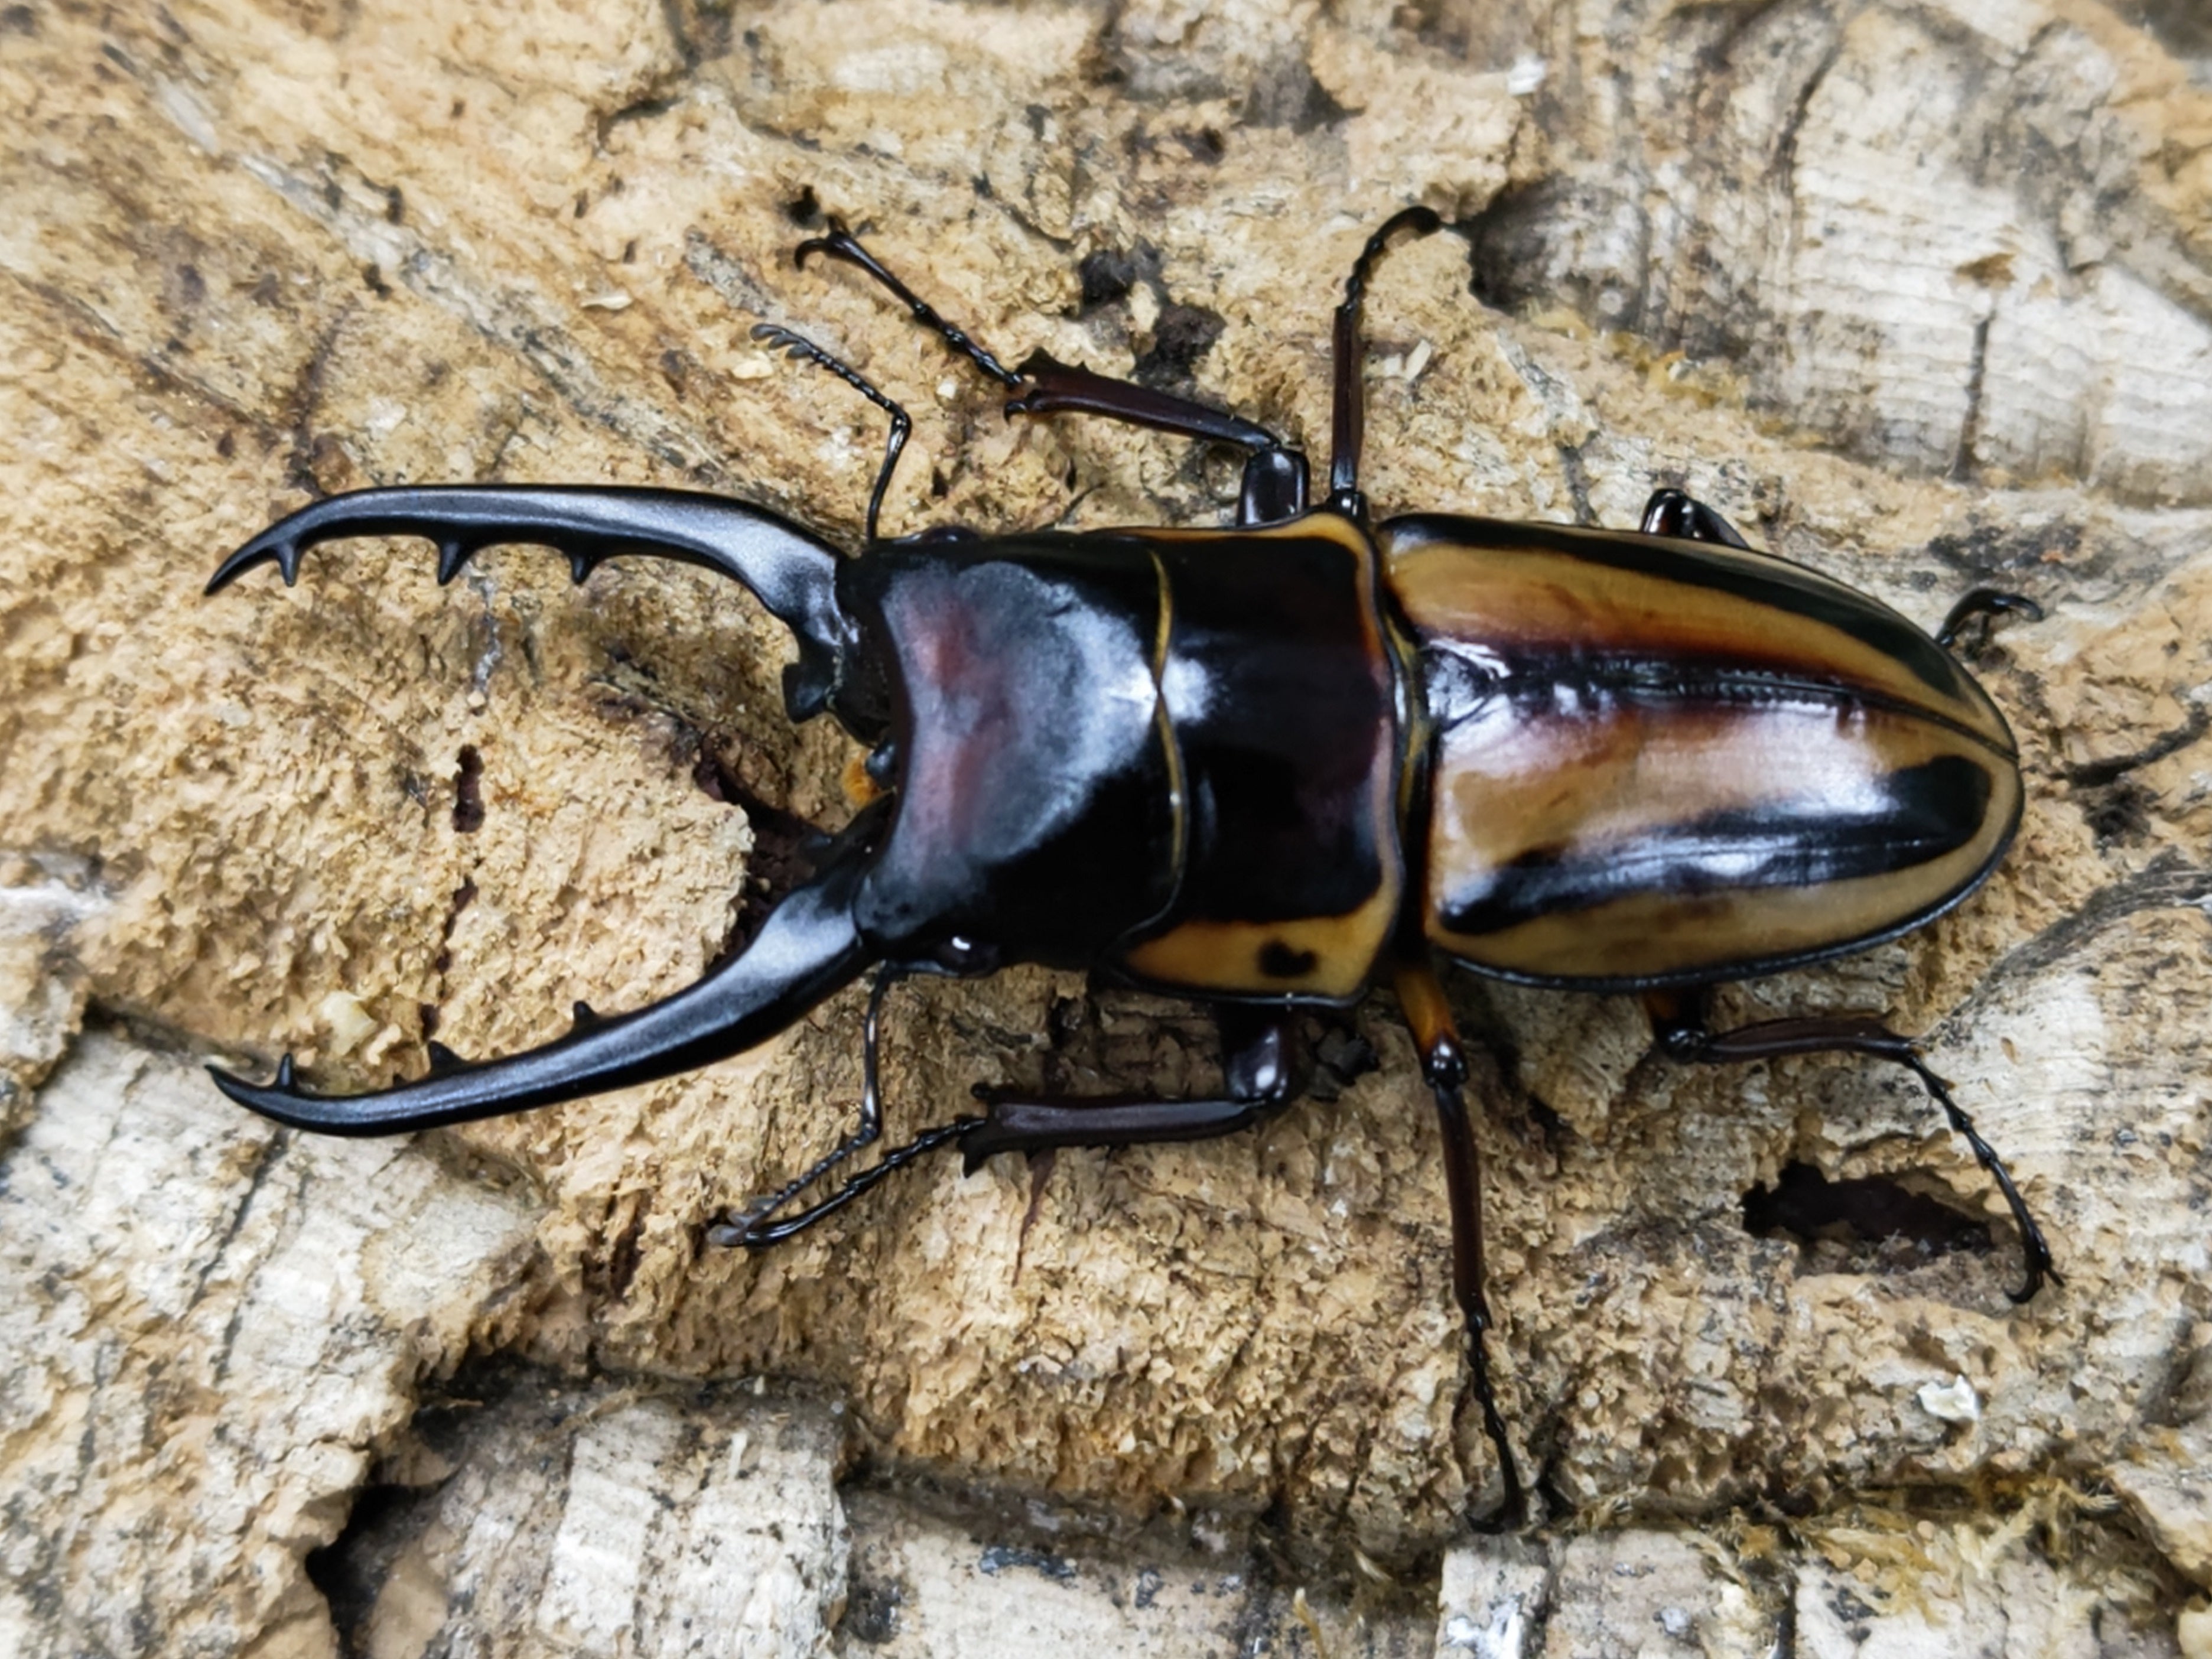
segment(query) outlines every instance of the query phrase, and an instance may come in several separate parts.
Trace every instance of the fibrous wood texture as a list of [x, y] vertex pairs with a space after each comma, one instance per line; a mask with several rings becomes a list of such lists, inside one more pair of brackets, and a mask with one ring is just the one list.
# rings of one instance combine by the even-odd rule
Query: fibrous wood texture
[[[1141, 1578], [1007, 1559], [946, 1590], [958, 1528], [905, 1514], [847, 1559], [831, 1480], [854, 1469], [1139, 1516], [1169, 1508], [1240, 1562], [1255, 1516], [1283, 1546], [1265, 1585], [1229, 1570], [1167, 1644], [1401, 1641], [1291, 1603], [1291, 1575], [1359, 1559], [1419, 1576], [1495, 1476], [1467, 1398], [1431, 1111], [1394, 1012], [1366, 1007], [1328, 1045], [1381, 1060], [1243, 1139], [982, 1170], [931, 1165], [758, 1261], [703, 1249], [701, 1223], [804, 1166], [846, 1132], [859, 1082], [857, 993], [748, 1057], [647, 1090], [400, 1145], [317, 1145], [233, 1114], [174, 1051], [301, 1062], [338, 1085], [416, 1068], [428, 1036], [479, 1055], [554, 1036], [574, 999], [629, 1007], [695, 978], [791, 848], [790, 815], [835, 823], [847, 745], [781, 719], [781, 638], [734, 590], [672, 566], [618, 562], [575, 589], [542, 552], [496, 552], [441, 592], [422, 544], [352, 544], [203, 604], [214, 560], [311, 495], [378, 482], [485, 479], [676, 483], [743, 495], [854, 543], [883, 430], [872, 407], [750, 340], [769, 320], [842, 351], [918, 417], [885, 528], [1218, 520], [1234, 495], [1232, 463], [1097, 422], [1007, 424], [978, 380], [848, 270], [791, 268], [790, 246], [829, 210], [1008, 362], [1034, 349], [1208, 397], [1318, 444], [1327, 427], [1328, 313], [1366, 232], [1415, 199], [1455, 229], [1392, 255], [1370, 295], [1367, 489], [1377, 504], [1628, 525], [1655, 483], [1683, 483], [1771, 546], [1934, 620], [1970, 585], [2022, 588], [2050, 612], [1971, 652], [2021, 739], [2032, 797], [2018, 847], [1990, 887], [1932, 929], [1835, 968], [1730, 988], [1719, 1017], [1857, 1009], [1922, 1032], [2051, 1231], [2068, 1284], [2016, 1311], [2009, 1231], [1984, 1177], [1906, 1080], [1846, 1063], [1688, 1073], [1656, 1064], [1636, 1004], [1456, 985], [1480, 1066], [1503, 1394], [1556, 1534], [1453, 1558], [1441, 1649], [1577, 1651], [2203, 1651], [2187, 1598], [2212, 1583], [2212, 40], [2189, 9], [2033, 0], [1039, 5], [185, 5], [98, 12], [37, 1], [0, 8], [0, 477], [12, 533], [0, 574], [0, 1644], [19, 1652], [211, 1651], [978, 1650], [964, 1619], [1024, 1578], [1142, 1612]], [[977, 1079], [1188, 1086], [1213, 1063], [1202, 1023], [1027, 970], [900, 990], [885, 1030], [894, 1133], [952, 1114]], [[774, 1493], [799, 1517], [767, 1542], [737, 1522]], [[765, 1375], [803, 1392], [769, 1407], [729, 1385]], [[1690, 1583], [1644, 1606], [1620, 1583]]]

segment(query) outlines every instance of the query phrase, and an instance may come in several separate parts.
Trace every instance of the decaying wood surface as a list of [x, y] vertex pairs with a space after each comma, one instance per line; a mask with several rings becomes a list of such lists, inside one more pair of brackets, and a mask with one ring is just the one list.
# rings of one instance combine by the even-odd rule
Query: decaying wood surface
[[[81, 7], [0, 7], [0, 487], [12, 533], [0, 574], [0, 1647], [14, 1652], [979, 1651], [985, 1638], [1084, 1644], [1038, 1597], [1091, 1586], [1138, 1652], [1254, 1643], [1395, 1653], [1431, 1638], [1319, 1588], [1350, 1560], [1420, 1576], [1494, 1477], [1466, 1391], [1431, 1113], [1395, 1014], [1378, 1001], [1330, 1038], [1381, 1061], [1243, 1139], [960, 1173], [948, 1160], [759, 1261], [703, 1249], [701, 1223], [808, 1163], [844, 1132], [859, 1084], [857, 992], [743, 1060], [617, 1097], [397, 1144], [337, 1146], [276, 1132], [227, 1108], [185, 1057], [298, 1054], [313, 1078], [357, 1085], [419, 1067], [425, 1038], [496, 1054], [682, 986], [741, 930], [803, 819], [837, 821], [846, 744], [781, 719], [781, 637], [732, 588], [665, 563], [617, 562], [576, 589], [542, 552], [498, 551], [442, 592], [422, 544], [351, 544], [202, 603], [216, 558], [312, 495], [382, 482], [488, 479], [682, 484], [740, 494], [855, 542], [882, 426], [837, 382], [757, 349], [756, 323], [787, 324], [846, 354], [918, 416], [885, 527], [1218, 520], [1234, 495], [1229, 459], [1095, 422], [1024, 423], [851, 272], [790, 265], [803, 227], [832, 210], [1007, 362], [1035, 350], [1196, 392], [1318, 442], [1327, 426], [1328, 315], [1360, 239], [1393, 208], [1425, 200], [1456, 230], [1394, 253], [1371, 292], [1368, 489], [1376, 503], [1628, 525], [1656, 482], [1683, 483], [1771, 546], [1935, 620], [1970, 585], [2020, 587], [2050, 611], [1971, 653], [2021, 737], [2033, 795], [2018, 847], [1989, 888], [1930, 930], [1834, 968], [1729, 989], [1719, 1014], [1880, 1010], [1931, 1045], [2052, 1234], [2067, 1285], [2016, 1312], [2011, 1235], [1986, 1181], [1906, 1080], [1850, 1063], [1686, 1073], [1656, 1064], [1636, 1004], [1456, 984], [1480, 1073], [1504, 1397], [1556, 1530], [1451, 1557], [1438, 1652], [2212, 1652], [2191, 1598], [2212, 1583], [2212, 38], [2181, 2], [2119, 12], [2090, 0], [1441, 0], [1435, 5], [567, 4]], [[885, 1056], [895, 1131], [950, 1115], [977, 1079], [1182, 1087], [1213, 1064], [1202, 1022], [1026, 970], [894, 997]], [[1165, 1602], [1107, 1566], [951, 1565], [969, 1532], [900, 1510], [865, 1475], [1182, 1522], [1241, 1565]], [[746, 1528], [771, 1490], [800, 1518], [773, 1541]]]

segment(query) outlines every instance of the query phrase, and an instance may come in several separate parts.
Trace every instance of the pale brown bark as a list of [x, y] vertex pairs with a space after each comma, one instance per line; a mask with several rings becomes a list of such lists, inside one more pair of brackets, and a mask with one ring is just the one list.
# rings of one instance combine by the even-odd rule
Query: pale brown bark
[[[1038, 1197], [1021, 1169], [931, 1167], [758, 1263], [701, 1249], [701, 1221], [806, 1164], [845, 1132], [858, 1084], [857, 994], [752, 1055], [684, 1080], [407, 1145], [331, 1149], [239, 1116], [163, 1048], [301, 1062], [331, 1083], [416, 1068], [426, 1031], [472, 1055], [553, 1036], [574, 998], [621, 1009], [696, 977], [775, 844], [769, 804], [834, 822], [848, 745], [780, 717], [781, 637], [729, 588], [669, 566], [617, 563], [578, 589], [541, 553], [499, 552], [441, 593], [422, 544], [347, 546], [203, 604], [215, 559], [313, 491], [457, 477], [681, 483], [741, 494], [854, 540], [882, 437], [875, 410], [748, 337], [771, 319], [844, 351], [918, 416], [885, 527], [1218, 521], [1235, 487], [1224, 459], [1091, 422], [1008, 426], [978, 382], [848, 272], [789, 266], [799, 208], [834, 210], [993, 349], [1165, 374], [1320, 445], [1327, 426], [1328, 313], [1361, 238], [1391, 209], [1427, 200], [1461, 231], [1400, 250], [1372, 289], [1368, 489], [1378, 505], [1629, 524], [1655, 482], [1682, 482], [1769, 545], [1934, 620], [1977, 581], [2023, 587], [2051, 613], [1972, 657], [2021, 736], [2033, 795], [2018, 848], [1986, 890], [1930, 930], [1832, 969], [1729, 989], [1723, 1018], [1850, 1008], [1922, 1031], [2049, 1227], [2069, 1285], [2020, 1312], [2002, 1206], [1902, 1080], [1848, 1063], [1684, 1073], [1656, 1064], [1635, 1004], [1458, 985], [1480, 1066], [1505, 1404], [1561, 1522], [1697, 1522], [1708, 1650], [1856, 1642], [1842, 1583], [1877, 1624], [1949, 1601], [2119, 1651], [2172, 1651], [2187, 1583], [2212, 1588], [2206, 1345], [2212, 1003], [2212, 92], [2184, 11], [2056, 0], [1231, 6], [571, 5], [281, 8], [213, 0], [139, 13], [0, 9], [0, 482], [14, 530], [0, 584], [0, 1095], [9, 1334], [0, 1370], [0, 1626], [20, 1651], [331, 1651], [338, 1636], [302, 1557], [337, 1535], [380, 1455], [447, 1506], [385, 1626], [349, 1602], [348, 1638], [416, 1652], [455, 1592], [553, 1571], [559, 1526], [459, 1544], [466, 1480], [406, 1448], [416, 1405], [471, 1354], [684, 1384], [607, 1431], [628, 1492], [689, 1479], [704, 1515], [728, 1498], [697, 1449], [757, 1432], [688, 1386], [767, 1373], [848, 1407], [806, 1456], [1142, 1514], [1181, 1504], [1231, 1539], [1273, 1508], [1302, 1562], [1433, 1559], [1490, 1475], [1458, 1342], [1435, 1132], [1407, 1039], [1387, 1006], [1357, 1016], [1382, 1068], [1235, 1141], [1057, 1159]], [[1024, 970], [896, 996], [885, 1051], [895, 1133], [960, 1110], [974, 1081], [1066, 1073], [1177, 1088], [1212, 1064], [1203, 1023]], [[1990, 1250], [1753, 1235], [1742, 1200], [1789, 1164], [1894, 1183], [1990, 1225]], [[793, 1595], [757, 1604], [787, 1651], [833, 1640], [842, 1556], [827, 1521]], [[1616, 1547], [1676, 1569], [1639, 1533], [1528, 1566], [1560, 1653]], [[639, 1629], [676, 1652], [687, 1585], [670, 1529], [638, 1536]], [[1510, 1602], [1510, 1553], [1458, 1558], [1463, 1617]], [[501, 1651], [592, 1650], [592, 1629], [556, 1620]], [[504, 1468], [489, 1430], [455, 1468]], [[1280, 1579], [1255, 1605], [1298, 1630]]]

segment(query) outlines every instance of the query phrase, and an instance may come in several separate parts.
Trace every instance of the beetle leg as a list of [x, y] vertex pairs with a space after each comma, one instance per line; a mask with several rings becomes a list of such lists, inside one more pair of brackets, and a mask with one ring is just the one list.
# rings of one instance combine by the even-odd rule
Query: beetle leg
[[1005, 368], [988, 349], [951, 323], [879, 262], [851, 233], [842, 219], [829, 216], [827, 234], [802, 241], [794, 252], [794, 264], [803, 268], [809, 255], [819, 252], [854, 265], [867, 274], [907, 307], [913, 319], [938, 334], [949, 348], [967, 357], [978, 369], [1010, 390], [1019, 386], [1022, 374]]
[[829, 1216], [935, 1147], [957, 1139], [969, 1173], [990, 1156], [1012, 1151], [1034, 1155], [1063, 1146], [1107, 1146], [1212, 1138], [1233, 1133], [1296, 1097], [1297, 1084], [1290, 1057], [1291, 1034], [1281, 1018], [1224, 1006], [1217, 1010], [1224, 1040], [1224, 1100], [1162, 1102], [1121, 1098], [1024, 1100], [978, 1089], [988, 1107], [985, 1115], [964, 1115], [933, 1127], [890, 1152], [805, 1211], [777, 1220], [769, 1218], [824, 1173], [875, 1139], [881, 1123], [875, 1095], [874, 1018], [883, 987], [880, 981], [871, 1006], [864, 1066], [863, 1122], [857, 1134], [784, 1189], [708, 1230], [709, 1242], [758, 1249], [781, 1242]]
[[905, 410], [849, 366], [807, 338], [780, 325], [763, 323], [751, 330], [751, 337], [781, 349], [795, 360], [811, 362], [836, 375], [890, 415], [891, 422], [884, 457], [869, 499], [866, 520], [866, 535], [870, 544], [878, 542], [879, 514], [884, 497], [911, 429], [911, 420]]
[[863, 1023], [863, 1077], [859, 1126], [852, 1136], [778, 1191], [755, 1200], [738, 1217], [736, 1226], [747, 1231], [787, 1205], [840, 1164], [873, 1144], [880, 1136], [882, 1123], [878, 1058], [881, 1012], [888, 990], [899, 975], [887, 965], [878, 969], [871, 989]]
[[814, 1205], [795, 1215], [775, 1221], [752, 1209], [708, 1226], [707, 1241], [718, 1246], [762, 1249], [785, 1241], [819, 1222], [875, 1187], [886, 1177], [967, 1132], [982, 1120], [969, 1115], [934, 1127], [884, 1155], [877, 1163], [859, 1172]]
[[[1268, 429], [1238, 416], [1178, 396], [1059, 362], [1041, 350], [1009, 371], [993, 354], [929, 306], [859, 242], [842, 222], [832, 217], [826, 234], [799, 244], [796, 263], [817, 252], [853, 264], [890, 291], [914, 319], [1013, 394], [1004, 405], [1006, 416], [1086, 413], [1243, 449], [1248, 456], [1240, 497], [1239, 527], [1249, 527], [1295, 517], [1308, 507], [1308, 477], [1305, 459]], [[853, 378], [842, 365], [829, 363], [837, 372]]]
[[756, 1200], [741, 1212], [709, 1226], [708, 1241], [718, 1246], [762, 1249], [794, 1236], [872, 1188], [888, 1175], [982, 1121], [967, 1116], [929, 1130], [851, 1177], [826, 1197], [799, 1213], [777, 1219], [775, 1216], [832, 1170], [879, 1139], [882, 1126], [878, 1058], [881, 1010], [889, 988], [903, 973], [888, 965], [879, 970], [872, 989], [863, 1025], [863, 1083], [859, 1127], [850, 1137], [777, 1192]]
[[1494, 1322], [1486, 1301], [1480, 1155], [1463, 1098], [1468, 1065], [1433, 964], [1419, 960], [1400, 965], [1395, 984], [1437, 1103], [1443, 1143], [1447, 1188], [1453, 1225], [1454, 1291], [1468, 1330], [1469, 1363], [1476, 1400], [1499, 1465], [1504, 1501], [1491, 1524], [1498, 1529], [1518, 1528], [1527, 1518], [1526, 1494], [1491, 1378], [1486, 1339]]
[[1309, 506], [1309, 472], [1304, 456], [1258, 423], [1190, 399], [1060, 362], [1040, 350], [1024, 361], [1020, 370], [1026, 387], [1004, 406], [1008, 416], [1066, 412], [1089, 413], [1179, 435], [1237, 447], [1247, 453], [1237, 523], [1243, 529], [1294, 518]]
[[1024, 1098], [987, 1089], [977, 1091], [988, 1106], [988, 1115], [961, 1139], [965, 1167], [971, 1172], [989, 1157], [1012, 1151], [1031, 1155], [1062, 1147], [1102, 1147], [1212, 1139], [1239, 1131], [1296, 1099], [1304, 1086], [1293, 1059], [1294, 1037], [1287, 1021], [1278, 1013], [1223, 1003], [1214, 1008], [1224, 1045], [1224, 1097], [1204, 1100], [1162, 1101], [1120, 1097]]
[[1820, 1053], [1852, 1053], [1903, 1065], [1918, 1079], [2002, 1194], [2021, 1237], [2025, 1278], [2021, 1288], [2007, 1293], [2016, 1304], [2033, 1298], [2045, 1280], [2063, 1285], [2043, 1234], [2003, 1164], [1950, 1093], [1948, 1084], [1925, 1063], [1915, 1042], [1869, 1018], [1848, 1017], [1787, 1018], [1760, 1022], [1723, 1033], [1713, 1033], [1698, 1018], [1656, 1005], [1655, 1024], [1660, 1048], [1672, 1059], [1687, 1062], [1729, 1063]]
[[2032, 622], [2043, 620], [2043, 608], [2027, 595], [1986, 587], [1978, 587], [1966, 593], [1954, 605], [1934, 636], [1937, 643], [1948, 650], [1954, 645], [1965, 623], [1978, 616], [1993, 618], [2000, 614], [2017, 614]]
[[1358, 325], [1366, 284], [1377, 261], [1400, 231], [1412, 229], [1417, 237], [1425, 237], [1442, 228], [1441, 216], [1427, 207], [1413, 206], [1392, 216], [1368, 239], [1346, 283], [1344, 299], [1334, 313], [1333, 329], [1333, 391], [1330, 507], [1364, 522], [1366, 507], [1357, 484], [1364, 441], [1364, 390], [1360, 373], [1362, 350]]
[[1656, 489], [1649, 498], [1639, 526], [1643, 533], [1719, 544], [1746, 550], [1754, 550], [1737, 530], [1716, 510], [1678, 489], [1665, 487]]

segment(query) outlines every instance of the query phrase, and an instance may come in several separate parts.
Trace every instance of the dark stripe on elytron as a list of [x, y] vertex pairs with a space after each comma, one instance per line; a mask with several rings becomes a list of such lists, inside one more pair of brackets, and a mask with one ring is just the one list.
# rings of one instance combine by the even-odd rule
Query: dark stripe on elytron
[[1948, 731], [2009, 762], [2017, 759], [2015, 749], [1996, 743], [1986, 731], [1926, 706], [1857, 684], [1759, 671], [1713, 659], [1577, 660], [1567, 656], [1516, 655], [1502, 673], [1492, 672], [1442, 640], [1433, 638], [1418, 653], [1425, 708], [1437, 732], [1444, 732], [1479, 714], [1498, 696], [1533, 713], [1559, 707], [1564, 697], [1588, 700], [1577, 714], [1588, 718], [1591, 706], [1613, 703], [1642, 709], [1686, 710], [1700, 704], [1729, 710], [1796, 705], [1857, 705]]
[[1782, 887], [1811, 888], [1841, 880], [1896, 873], [1931, 861], [1972, 842], [1984, 828], [1990, 792], [1990, 775], [1967, 757], [1945, 756], [1888, 775], [1884, 807], [1849, 816], [1814, 803], [1778, 802], [1765, 809], [1724, 811], [1640, 832], [1626, 844], [1595, 847], [1565, 855], [1554, 849], [1532, 849], [1498, 870], [1483, 891], [1450, 895], [1441, 908], [1440, 921], [1450, 933], [1469, 938], [1501, 931], [1544, 915], [1584, 910], [1651, 893], [1691, 897]]
[[[1721, 592], [1830, 626], [1898, 661], [1932, 690], [1949, 697], [1971, 701], [1970, 679], [1954, 660], [1919, 629], [1874, 598], [1837, 582], [1840, 593], [1828, 590], [1834, 579], [1772, 554], [1715, 547], [1680, 538], [1442, 514], [1415, 514], [1388, 520], [1376, 532], [1395, 552], [1436, 544], [1534, 550], [1599, 567]], [[1769, 562], [1774, 568], [1771, 574], [1758, 567]]]

